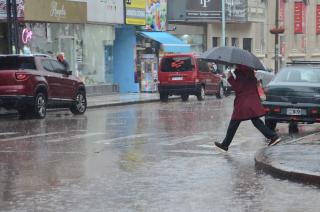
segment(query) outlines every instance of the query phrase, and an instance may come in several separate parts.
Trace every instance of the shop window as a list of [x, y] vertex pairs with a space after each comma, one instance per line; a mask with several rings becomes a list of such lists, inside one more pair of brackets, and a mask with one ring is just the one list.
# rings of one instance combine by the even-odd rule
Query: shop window
[[244, 49], [250, 52], [252, 51], [252, 39], [250, 38], [243, 38], [243, 49]]
[[219, 38], [217, 37], [212, 37], [212, 47], [217, 47], [218, 45]]

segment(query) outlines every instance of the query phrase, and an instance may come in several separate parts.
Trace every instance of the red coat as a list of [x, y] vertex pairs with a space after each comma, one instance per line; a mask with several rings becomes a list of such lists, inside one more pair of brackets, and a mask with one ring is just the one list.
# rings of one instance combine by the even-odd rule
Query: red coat
[[260, 99], [257, 89], [257, 81], [252, 70], [238, 69], [235, 71], [236, 79], [232, 76], [229, 77], [228, 80], [232, 87], [235, 92], [234, 108], [231, 120], [247, 120], [252, 118], [264, 116], [265, 112]]

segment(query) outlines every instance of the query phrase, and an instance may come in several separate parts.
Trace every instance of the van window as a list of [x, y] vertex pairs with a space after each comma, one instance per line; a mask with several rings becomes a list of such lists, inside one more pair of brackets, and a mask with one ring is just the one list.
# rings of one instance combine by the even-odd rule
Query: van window
[[167, 58], [163, 58], [161, 64], [161, 71], [164, 72], [180, 72], [189, 71], [193, 71], [194, 65], [191, 57], [165, 57]]
[[201, 72], [209, 72], [209, 66], [208, 62], [204, 60], [198, 59], [197, 61], [200, 73]]

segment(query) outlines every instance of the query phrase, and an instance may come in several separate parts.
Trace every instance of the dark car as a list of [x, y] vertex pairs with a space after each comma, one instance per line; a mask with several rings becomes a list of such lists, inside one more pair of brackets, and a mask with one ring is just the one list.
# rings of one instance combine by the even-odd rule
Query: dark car
[[278, 122], [290, 123], [289, 127], [292, 126], [297, 126], [297, 123], [313, 123], [320, 122], [320, 68], [315, 66], [303, 64], [301, 65], [293, 65], [282, 69], [268, 85], [265, 89], [266, 99], [263, 104], [267, 113], [265, 118], [266, 124], [269, 128], [274, 129]]
[[87, 105], [85, 85], [81, 80], [74, 76], [68, 71], [55, 59], [46, 56], [42, 56], [0, 55], [0, 107], [3, 107], [7, 109], [17, 109], [20, 117], [24, 117], [30, 114], [40, 119], [45, 117], [47, 108], [70, 108], [71, 112], [75, 114], [83, 114], [86, 110]]
[[210, 67], [208, 62], [192, 54], [169, 54], [171, 55], [166, 55], [161, 59], [158, 74], [158, 89], [160, 96], [160, 101], [168, 101], [168, 96], [175, 95], [181, 95], [182, 101], [187, 101], [190, 95], [195, 95], [199, 101], [203, 100], [205, 97], [205, 95], [216, 95], [217, 98], [223, 98], [223, 89], [222, 80], [220, 75], [217, 71]]

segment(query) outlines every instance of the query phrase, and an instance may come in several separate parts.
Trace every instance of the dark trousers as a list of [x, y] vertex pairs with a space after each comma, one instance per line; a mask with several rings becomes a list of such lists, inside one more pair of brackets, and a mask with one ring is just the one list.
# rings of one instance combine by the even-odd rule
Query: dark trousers
[[[271, 139], [277, 137], [277, 134], [266, 126], [260, 118], [256, 117], [257, 118], [252, 118], [251, 120], [253, 124], [266, 138]], [[222, 143], [223, 146], [228, 147], [232, 141], [233, 138], [241, 122], [240, 120], [231, 120], [228, 127], [226, 136], [223, 142]]]

